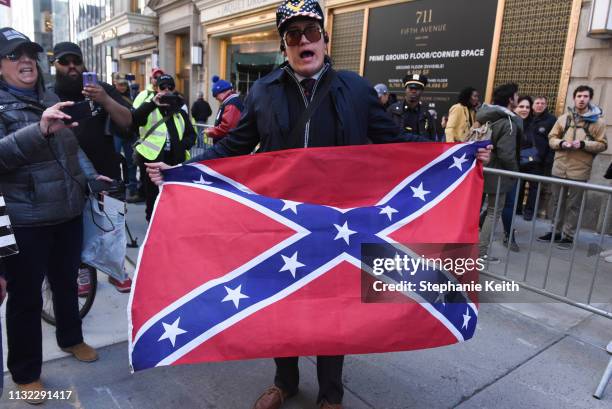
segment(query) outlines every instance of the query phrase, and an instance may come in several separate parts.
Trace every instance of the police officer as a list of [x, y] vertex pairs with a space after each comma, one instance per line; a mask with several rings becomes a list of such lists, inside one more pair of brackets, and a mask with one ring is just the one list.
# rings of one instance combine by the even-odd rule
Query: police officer
[[[155, 162], [162, 161], [166, 163], [176, 165], [190, 158], [188, 152], [195, 142], [196, 134], [187, 113], [180, 108], [184, 105], [184, 99], [175, 90], [175, 83], [172, 76], [164, 74], [157, 78], [156, 83], [157, 90], [152, 98], [141, 103], [134, 113], [134, 123], [140, 127], [139, 133], [140, 137], [136, 147], [137, 157], [140, 162]], [[149, 178], [144, 177], [142, 181], [145, 187], [146, 209], [146, 221], [150, 220], [154, 204], [159, 191], [156, 185], [151, 182]]]
[[430, 111], [421, 102], [421, 96], [428, 81], [426, 76], [417, 74], [412, 74], [405, 77], [403, 81], [405, 89], [405, 100], [396, 103], [390, 106], [389, 110], [395, 123], [403, 130], [408, 133], [418, 135], [429, 141], [439, 141], [436, 126], [435, 119]]

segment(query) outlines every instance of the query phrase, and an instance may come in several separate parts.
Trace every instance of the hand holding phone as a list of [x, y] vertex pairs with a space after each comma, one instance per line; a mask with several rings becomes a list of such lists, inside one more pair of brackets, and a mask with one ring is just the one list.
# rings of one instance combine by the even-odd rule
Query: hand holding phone
[[65, 124], [70, 124], [74, 122], [79, 122], [92, 116], [91, 107], [88, 101], [82, 101], [64, 106], [60, 108], [63, 113], [70, 116], [70, 118], [62, 118]]
[[44, 136], [48, 136], [64, 128], [73, 127], [77, 125], [75, 121], [70, 114], [65, 111], [75, 104], [71, 101], [64, 101], [56, 104], [46, 109], [42, 114], [39, 125], [41, 132]]
[[91, 86], [95, 86], [98, 85], [97, 74], [94, 72], [83, 72], [82, 77], [83, 75], [83, 87]]
[[110, 194], [125, 193], [125, 186], [122, 181], [112, 180], [111, 182], [104, 180], [96, 179], [88, 182], [90, 192], [96, 194], [104, 192]]

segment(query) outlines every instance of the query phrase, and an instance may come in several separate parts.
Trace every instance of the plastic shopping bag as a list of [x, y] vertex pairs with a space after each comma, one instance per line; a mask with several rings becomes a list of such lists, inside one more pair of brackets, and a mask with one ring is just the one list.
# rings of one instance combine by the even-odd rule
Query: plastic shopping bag
[[100, 202], [91, 194], [86, 201], [83, 216], [83, 245], [81, 257], [82, 262], [88, 264], [120, 281], [126, 280], [128, 276], [125, 270], [125, 262], [127, 241], [125, 231], [125, 216], [126, 208], [125, 203], [106, 195], [102, 195]]

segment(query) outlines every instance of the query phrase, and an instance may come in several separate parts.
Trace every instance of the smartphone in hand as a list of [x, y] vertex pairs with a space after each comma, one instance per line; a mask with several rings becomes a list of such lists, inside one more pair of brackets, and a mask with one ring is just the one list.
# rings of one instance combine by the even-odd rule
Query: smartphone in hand
[[84, 119], [92, 117], [91, 107], [88, 101], [81, 101], [77, 102], [70, 106], [65, 106], [60, 110], [64, 113], [71, 116], [71, 119], [63, 119], [63, 123], [70, 124], [74, 122], [79, 122]]
[[83, 87], [96, 85], [98, 84], [97, 75], [95, 72], [83, 72], [82, 77], [83, 75]]
[[121, 181], [114, 180], [110, 182], [102, 180], [90, 180], [88, 184], [90, 192], [95, 194], [97, 193], [106, 192], [110, 194], [121, 194], [125, 192], [125, 184]]

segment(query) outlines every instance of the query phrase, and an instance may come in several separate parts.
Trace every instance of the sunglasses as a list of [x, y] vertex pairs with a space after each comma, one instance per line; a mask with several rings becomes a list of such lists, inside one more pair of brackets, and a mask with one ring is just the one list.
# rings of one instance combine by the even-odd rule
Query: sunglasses
[[286, 46], [297, 46], [300, 42], [303, 34], [309, 42], [313, 43], [317, 42], [321, 39], [322, 35], [322, 31], [321, 27], [317, 26], [307, 26], [304, 30], [296, 29], [289, 30], [285, 32], [284, 39]]
[[14, 62], [19, 60], [24, 55], [33, 60], [37, 60], [38, 58], [38, 52], [34, 50], [30, 49], [17, 49], [10, 53], [5, 55], [2, 57]]
[[65, 66], [67, 66], [71, 64], [71, 63], [76, 66], [79, 66], [83, 64], [83, 60], [81, 57], [75, 56], [61, 56], [57, 61], [60, 65]]
[[173, 91], [175, 87], [173, 86], [165, 85], [161, 85], [163, 86], [159, 86], [159, 89], [163, 91], [166, 90], [168, 90]]

